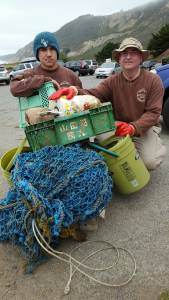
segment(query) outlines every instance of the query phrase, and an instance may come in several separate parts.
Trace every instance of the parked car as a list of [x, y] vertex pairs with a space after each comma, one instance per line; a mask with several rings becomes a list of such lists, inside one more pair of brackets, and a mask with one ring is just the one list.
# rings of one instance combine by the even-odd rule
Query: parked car
[[4, 66], [0, 66], [0, 83], [4, 83], [9, 84], [10, 80], [8, 71], [7, 70]]
[[64, 61], [62, 60], [57, 60], [57, 62], [59, 65], [64, 67], [65, 65]]
[[155, 64], [151, 69], [152, 72], [156, 73], [157, 72], [152, 70], [157, 70], [155, 69], [163, 64], [161, 63], [159, 63], [159, 62]]
[[10, 71], [9, 76], [10, 80], [16, 76], [16, 75], [21, 74], [26, 70], [32, 68], [33, 68], [38, 64], [40, 63], [37, 61], [33, 61], [31, 62], [21, 63], [15, 66], [11, 72]]
[[88, 75], [89, 73], [89, 67], [85, 60], [81, 60], [77, 61], [69, 61], [65, 63], [65, 67], [68, 68], [76, 73], [78, 76], [83, 75]]
[[156, 63], [156, 61], [151, 60], [147, 60], [143, 62], [141, 66], [141, 67], [145, 69], [150, 70], [153, 68]]
[[96, 60], [90, 59], [86, 59], [88, 60], [85, 60], [89, 67], [89, 74], [92, 75], [93, 75], [95, 71], [98, 67], [98, 64]]
[[111, 76], [111, 75], [117, 73], [115, 72], [120, 72], [121, 70], [119, 63], [115, 62], [106, 62], [102, 64], [101, 65], [101, 66], [96, 69], [94, 75], [95, 73], [96, 78], [105, 78]]
[[167, 128], [169, 129], [169, 64], [165, 64], [167, 65], [162, 65], [150, 71], [159, 75], [163, 83], [164, 89], [165, 91], [163, 101], [163, 106], [162, 113], [164, 122]]
[[26, 57], [28, 58], [24, 58], [24, 59], [19, 62], [21, 63], [34, 62], [38, 61], [37, 60], [36, 57]]

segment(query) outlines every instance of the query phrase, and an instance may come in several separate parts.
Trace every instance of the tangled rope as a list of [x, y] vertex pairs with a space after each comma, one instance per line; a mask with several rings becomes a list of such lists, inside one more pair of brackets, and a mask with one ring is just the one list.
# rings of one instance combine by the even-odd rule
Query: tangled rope
[[67, 146], [46, 147], [33, 153], [24, 153], [19, 155], [16, 161], [12, 174], [13, 187], [8, 193], [5, 199], [1, 199], [0, 214], [0, 240], [11, 240], [20, 245], [28, 256], [35, 257], [40, 255], [40, 247], [35, 238], [32, 228], [32, 220], [35, 219], [44, 238], [49, 242], [57, 242], [62, 226], [67, 227], [74, 223], [80, 222], [98, 215], [108, 204], [112, 198], [112, 178], [109, 176], [107, 167], [101, 155], [89, 149], [85, 149], [78, 144]]
[[[83, 243], [77, 246], [72, 250], [70, 254], [68, 254], [64, 252], [57, 251], [50, 246], [45, 240], [41, 234], [36, 223], [34, 219], [32, 222], [32, 226], [35, 237], [40, 246], [48, 253], [63, 262], [65, 262], [69, 264], [69, 278], [64, 290], [65, 295], [69, 293], [70, 289], [71, 281], [76, 271], [78, 271], [93, 281], [100, 284], [100, 285], [110, 287], [121, 287], [127, 285], [133, 278], [136, 274], [136, 261], [132, 253], [128, 250], [122, 247], [117, 247], [112, 244], [112, 243], [105, 241], [89, 241], [85, 243]], [[100, 271], [98, 272], [109, 270], [113, 268], [118, 263], [120, 255], [120, 251], [123, 251], [131, 259], [132, 263], [132, 267], [133, 271], [129, 274], [128, 279], [125, 280], [119, 283], [114, 284], [109, 282], [103, 281], [98, 279], [93, 276], [89, 275], [87, 271], [89, 270], [96, 271]], [[92, 257], [102, 251], [106, 251], [111, 249], [112, 250], [116, 252], [115, 260], [111, 265], [104, 267], [100, 268], [92, 267], [88, 265], [84, 264], [90, 257]], [[105, 244], [106, 247], [98, 249], [85, 257], [84, 257], [82, 261], [80, 261], [76, 259], [72, 256], [73, 252], [74, 252], [78, 249], [89, 243], [100, 243]], [[85, 270], [82, 269], [83, 266]]]

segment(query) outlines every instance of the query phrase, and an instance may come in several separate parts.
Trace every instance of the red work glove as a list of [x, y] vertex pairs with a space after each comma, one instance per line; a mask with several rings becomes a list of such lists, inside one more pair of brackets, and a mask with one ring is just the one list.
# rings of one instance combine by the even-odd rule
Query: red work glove
[[66, 97], [68, 100], [72, 98], [76, 95], [77, 95], [77, 91], [76, 87], [73, 86], [67, 87], [62, 88], [55, 92], [47, 98], [50, 100], [56, 100], [63, 96], [67, 96]]
[[116, 124], [116, 130], [115, 135], [118, 136], [122, 137], [128, 135], [133, 136], [135, 132], [135, 127], [131, 124], [125, 122], [119, 121], [117, 121]]

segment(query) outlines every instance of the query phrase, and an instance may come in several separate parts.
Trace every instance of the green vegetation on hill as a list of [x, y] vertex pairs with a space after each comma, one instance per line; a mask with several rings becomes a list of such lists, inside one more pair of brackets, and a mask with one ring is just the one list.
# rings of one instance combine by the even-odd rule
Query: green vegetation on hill
[[154, 57], [159, 55], [165, 51], [165, 50], [169, 48], [169, 24], [167, 24], [160, 28], [160, 29], [157, 33], [153, 34], [151, 39], [150, 40], [148, 45], [148, 49], [152, 51]]

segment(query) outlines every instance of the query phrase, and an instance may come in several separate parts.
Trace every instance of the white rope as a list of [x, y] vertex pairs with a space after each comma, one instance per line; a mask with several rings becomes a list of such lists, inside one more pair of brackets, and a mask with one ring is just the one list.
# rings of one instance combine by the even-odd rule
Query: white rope
[[[113, 265], [106, 268], [93, 268], [89, 266], [85, 265], [70, 255], [64, 252], [57, 251], [50, 246], [46, 241], [40, 232], [35, 221], [32, 222], [34, 222], [33, 227], [34, 225], [36, 231], [35, 230], [34, 234], [36, 235], [36, 232], [37, 231], [38, 234], [49, 250], [58, 255], [63, 255], [67, 256], [69, 260], [61, 259], [65, 262], [70, 263], [70, 258], [75, 262], [80, 265], [84, 265], [82, 266], [90, 270], [98, 271], [102, 271], [107, 270], [113, 267]], [[117, 253], [117, 262], [119, 258], [119, 253], [118, 249], [114, 246], [113, 247]], [[38, 238], [38, 241], [44, 250], [46, 250], [46, 249], [43, 244], [42, 245]], [[79, 246], [75, 248], [74, 247], [73, 251], [76, 249], [82, 247], [80, 246]], [[89, 256], [92, 256], [96, 253], [94, 252]], [[101, 242], [103, 241], [91, 241], [92, 242]], [[82, 244], [90, 243], [90, 241], [89, 241], [84, 243]], [[111, 243], [105, 242], [104, 243], [111, 245], [109, 244]], [[109, 247], [108, 249], [112, 248], [112, 244], [110, 248], [110, 246]], [[103, 250], [106, 249], [108, 248], [103, 248]], [[102, 251], [102, 249], [98, 250], [101, 251]], [[96, 254], [98, 251], [97, 249]], [[58, 258], [60, 258], [59, 256]]]
[[[98, 269], [90, 267], [86, 265], [84, 265], [80, 262], [74, 258], [72, 257], [70, 257], [70, 255], [64, 252], [57, 251], [54, 249], [49, 245], [41, 234], [37, 226], [35, 221], [33, 221], [33, 230], [35, 237], [42, 248], [47, 252], [52, 255], [55, 254], [54, 256], [63, 261], [69, 264], [70, 264], [70, 258], [74, 261], [79, 265], [83, 265], [86, 268], [90, 270], [101, 271], [103, 271], [107, 269], [105, 268], [98, 268]], [[38, 234], [47, 247], [47, 248], [42, 244], [37, 235], [38, 232]], [[56, 255], [63, 255], [68, 257], [68, 260], [64, 259], [59, 256]], [[119, 254], [117, 248], [115, 248], [117, 253], [119, 259]], [[114, 266], [110, 266], [106, 268], [109, 269], [113, 267]], [[103, 251], [105, 249], [104, 247]], [[98, 251], [97, 249], [96, 253]], [[94, 253], [95, 255], [95, 252]]]
[[[128, 250], [124, 248], [120, 247], [116, 247], [109, 242], [105, 241], [88, 241], [83, 243], [79, 246], [75, 247], [71, 252], [70, 254], [68, 254], [64, 252], [57, 251], [50, 246], [46, 241], [40, 232], [36, 223], [34, 219], [32, 222], [32, 227], [34, 235], [36, 239], [39, 244], [46, 252], [62, 261], [63, 261], [69, 264], [70, 272], [69, 278], [67, 283], [65, 287], [64, 293], [67, 294], [70, 292], [70, 287], [71, 281], [74, 275], [77, 270], [84, 275], [95, 282], [100, 284], [104, 286], [113, 287], [121, 287], [128, 284], [136, 274], [136, 262], [134, 257], [132, 253]], [[130, 257], [133, 263], [133, 271], [132, 273], [127, 280], [119, 284], [109, 284], [111, 283], [101, 281], [90, 275], [78, 267], [81, 266], [87, 269], [95, 271], [103, 271], [111, 269], [117, 262], [119, 258], [119, 250], [121, 250], [127, 253]], [[92, 268], [85, 264], [83, 264], [86, 260], [98, 253], [102, 251], [111, 250], [109, 249], [115, 250], [117, 255], [117, 259], [113, 265], [107, 267], [101, 268]], [[81, 261], [79, 261], [72, 256], [72, 253], [78, 249], [85, 245], [91, 243], [103, 243], [107, 245], [108, 246], [101, 249], [95, 251], [90, 254]], [[60, 257], [63, 256], [67, 258]], [[74, 271], [73, 269], [74, 266]]]

